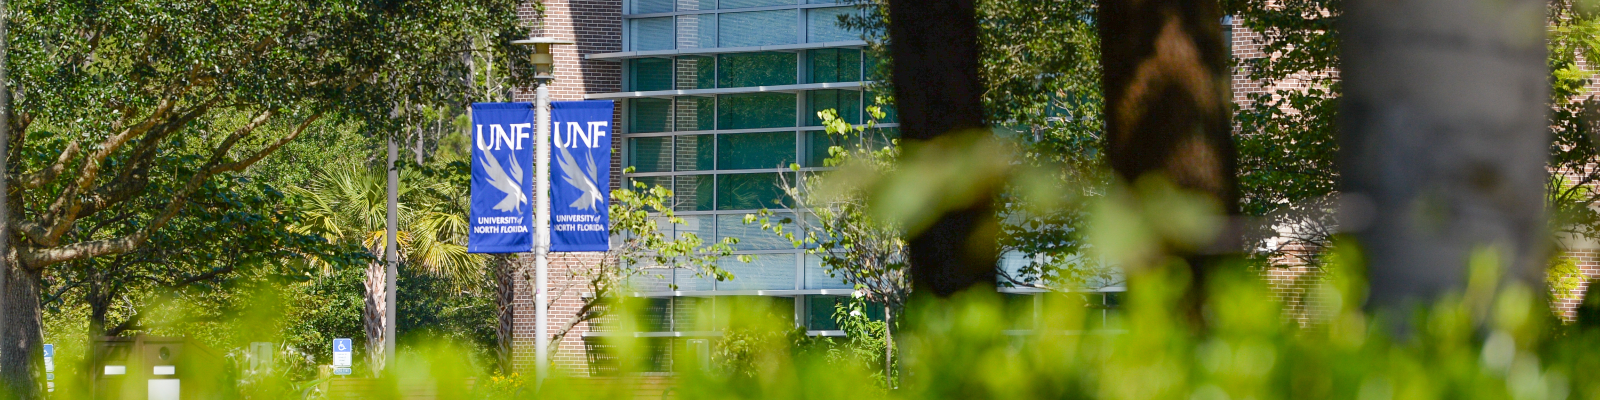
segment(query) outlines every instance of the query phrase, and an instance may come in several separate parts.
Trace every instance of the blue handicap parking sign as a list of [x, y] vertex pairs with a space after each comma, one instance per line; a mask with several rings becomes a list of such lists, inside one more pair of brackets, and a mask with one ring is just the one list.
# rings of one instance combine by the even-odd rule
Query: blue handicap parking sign
[[43, 347], [44, 357], [50, 358], [54, 357], [54, 349], [53, 344], [44, 344]]
[[333, 370], [333, 374], [338, 375], [350, 375], [352, 371], [351, 372], [351, 368], [336, 368]]
[[333, 340], [333, 352], [348, 352], [352, 351], [352, 346], [351, 339], [345, 338], [338, 338]]

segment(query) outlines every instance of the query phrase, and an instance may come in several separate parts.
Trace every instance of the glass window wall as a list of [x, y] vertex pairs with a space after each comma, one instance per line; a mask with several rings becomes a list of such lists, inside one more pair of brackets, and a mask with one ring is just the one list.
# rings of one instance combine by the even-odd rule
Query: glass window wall
[[748, 8], [752, 7], [775, 6], [796, 4], [796, 0], [722, 0], [720, 6], [723, 9]]
[[645, 98], [637, 98], [630, 101], [629, 131], [636, 133], [665, 132], [671, 129], [671, 111], [672, 103], [671, 99]]
[[718, 14], [718, 47], [743, 47], [790, 44], [797, 43], [798, 35], [797, 22], [797, 10], [776, 10], [772, 11], [762, 11]]
[[676, 76], [678, 84], [676, 88], [681, 90], [694, 89], [708, 89], [716, 87], [716, 67], [715, 58], [707, 56], [682, 56], [676, 58]]
[[797, 83], [797, 58], [794, 53], [782, 52], [759, 52], [719, 55], [718, 86], [726, 88], [760, 86], [791, 85]]
[[[634, 167], [634, 172], [672, 172], [673, 156], [672, 137], [642, 137], [628, 139], [628, 165]], [[665, 186], [671, 188], [670, 184]]]
[[728, 134], [717, 135], [717, 170], [763, 169], [786, 168], [795, 161], [795, 132], [791, 131], [775, 132]]
[[835, 110], [839, 118], [852, 124], [861, 124], [862, 107], [861, 98], [861, 92], [852, 90], [817, 90], [807, 92], [806, 100], [807, 104], [807, 126], [821, 126], [823, 122], [817, 113], [827, 110]]
[[807, 51], [807, 68], [809, 72], [809, 83], [852, 82], [861, 80], [861, 50], [855, 49], [815, 49]]
[[643, 58], [628, 60], [630, 86], [632, 91], [639, 91], [669, 90], [673, 88], [673, 60], [661, 58]]
[[860, 40], [862, 35], [841, 25], [841, 17], [860, 14], [855, 7], [834, 7], [832, 8], [818, 8], [806, 10], [808, 23], [807, 30], [807, 43], [815, 43], [854, 40]]
[[677, 175], [674, 181], [674, 210], [679, 211], [708, 211], [714, 209], [715, 181], [715, 175]]
[[659, 18], [643, 18], [630, 20], [630, 35], [629, 39], [632, 51], [669, 50], [674, 48], [674, 25], [672, 17], [663, 17]]
[[796, 115], [796, 95], [792, 93], [770, 93], [755, 93], [719, 96], [717, 128], [722, 129], [744, 129], [794, 127]]
[[718, 20], [716, 14], [693, 14], [691, 15], [681, 15], [677, 17], [676, 36], [676, 44], [678, 49], [711, 48], [717, 47], [717, 38]]
[[676, 98], [674, 128], [678, 131], [712, 130], [715, 125], [715, 98], [708, 96], [684, 96]]
[[[785, 207], [786, 197], [781, 188], [782, 183], [778, 173], [750, 173], [746, 174], [726, 174], [718, 175], [716, 189], [717, 200], [716, 205], [716, 210], [737, 210], [776, 209]], [[793, 182], [792, 174], [784, 174], [790, 175], [788, 181]]]

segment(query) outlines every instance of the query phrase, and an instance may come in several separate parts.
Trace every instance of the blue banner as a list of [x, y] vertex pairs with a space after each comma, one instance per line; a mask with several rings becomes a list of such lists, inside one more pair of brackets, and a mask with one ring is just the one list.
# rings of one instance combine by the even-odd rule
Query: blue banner
[[601, 252], [609, 250], [609, 203], [613, 108], [613, 101], [570, 101], [566, 102], [552, 102], [552, 132], [551, 207], [551, 252]]
[[472, 179], [470, 195], [469, 234], [468, 252], [473, 253], [503, 253], [528, 252], [533, 249], [534, 208], [528, 195], [532, 193], [534, 172], [533, 155], [535, 110], [531, 104], [525, 103], [473, 103], [472, 108], [472, 133], [473, 146], [471, 159]]

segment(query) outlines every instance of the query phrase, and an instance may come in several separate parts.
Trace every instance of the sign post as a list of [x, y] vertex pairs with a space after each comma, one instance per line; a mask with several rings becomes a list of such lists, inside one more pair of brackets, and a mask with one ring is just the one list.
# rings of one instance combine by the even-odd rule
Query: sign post
[[333, 340], [332, 355], [333, 374], [338, 375], [351, 375], [352, 357], [353, 348], [351, 339], [347, 338], [337, 338]]
[[[472, 108], [473, 136], [471, 209], [468, 251], [474, 253], [507, 253], [533, 251], [535, 258], [535, 357], [537, 378], [542, 382], [548, 371], [548, 252], [601, 252], [609, 250], [609, 194], [614, 101], [549, 101], [547, 84], [536, 88], [536, 103], [475, 103]], [[532, 193], [532, 207], [523, 208]]]
[[53, 360], [55, 351], [53, 344], [43, 344], [43, 358], [47, 381], [47, 392], [53, 392], [54, 390], [53, 374], [55, 367]]

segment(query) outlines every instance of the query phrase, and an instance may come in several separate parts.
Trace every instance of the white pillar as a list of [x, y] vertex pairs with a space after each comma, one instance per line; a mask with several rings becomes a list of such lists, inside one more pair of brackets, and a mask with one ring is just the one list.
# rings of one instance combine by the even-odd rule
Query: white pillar
[[543, 81], [536, 88], [536, 114], [535, 195], [535, 241], [534, 245], [535, 259], [535, 289], [536, 379], [541, 385], [548, 373], [548, 343], [549, 339], [548, 322], [548, 256], [550, 241], [549, 165], [550, 155], [550, 102], [547, 85]]

